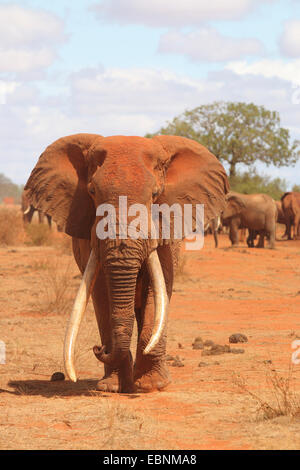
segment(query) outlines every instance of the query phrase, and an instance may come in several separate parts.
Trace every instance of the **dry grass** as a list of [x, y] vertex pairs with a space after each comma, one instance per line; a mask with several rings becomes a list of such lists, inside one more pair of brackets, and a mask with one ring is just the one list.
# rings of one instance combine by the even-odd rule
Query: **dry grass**
[[185, 254], [181, 254], [179, 258], [177, 266], [175, 271], [175, 275], [174, 277], [175, 281], [183, 281], [187, 279], [188, 275], [186, 268], [187, 260], [187, 255]]
[[31, 246], [51, 246], [52, 244], [52, 233], [48, 226], [45, 224], [43, 224], [32, 223], [27, 225], [25, 230], [27, 235], [27, 239], [25, 243], [26, 245]]
[[78, 279], [78, 271], [75, 270], [73, 260], [66, 264], [62, 265], [58, 257], [54, 260], [50, 259], [36, 264], [36, 268], [39, 272], [40, 280], [40, 285], [43, 287], [37, 300], [37, 307], [39, 312], [44, 313], [55, 313], [62, 314], [69, 313], [75, 297], [76, 289], [79, 285], [80, 279]]
[[8, 207], [0, 206], [0, 245], [8, 245], [13, 246], [18, 245], [24, 243], [26, 236], [24, 229], [21, 211], [14, 207], [10, 208]]
[[266, 390], [268, 390], [268, 396], [260, 396], [259, 394], [252, 391], [247, 384], [245, 379], [240, 376], [234, 377], [234, 383], [244, 392], [256, 401], [258, 405], [257, 412], [257, 419], [268, 420], [283, 416], [294, 418], [295, 417], [300, 417], [300, 398], [292, 388], [293, 376], [293, 367], [291, 364], [285, 378], [277, 372], [276, 369], [269, 367], [266, 372]]

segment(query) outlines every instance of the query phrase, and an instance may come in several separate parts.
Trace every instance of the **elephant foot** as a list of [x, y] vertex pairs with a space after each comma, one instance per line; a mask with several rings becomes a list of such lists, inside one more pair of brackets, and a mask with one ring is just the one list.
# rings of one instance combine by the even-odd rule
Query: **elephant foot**
[[119, 387], [118, 374], [117, 372], [113, 372], [113, 373], [109, 375], [105, 375], [101, 380], [99, 380], [96, 386], [96, 390], [98, 391], [116, 393], [119, 391]]
[[171, 382], [167, 368], [164, 364], [160, 363], [160, 365], [156, 364], [156, 367], [146, 372], [138, 371], [135, 372], [135, 385], [138, 392], [150, 393], [149, 392], [162, 390], [167, 387], [170, 382]]

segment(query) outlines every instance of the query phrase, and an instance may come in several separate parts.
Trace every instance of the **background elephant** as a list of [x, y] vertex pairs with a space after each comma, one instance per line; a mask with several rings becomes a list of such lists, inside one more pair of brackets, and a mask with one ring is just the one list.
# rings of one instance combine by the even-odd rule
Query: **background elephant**
[[38, 217], [39, 223], [44, 223], [44, 216], [46, 215], [49, 228], [51, 228], [51, 216], [48, 215], [43, 213], [42, 211], [37, 209], [31, 204], [30, 203], [26, 194], [26, 191], [23, 191], [21, 201], [21, 208], [23, 216], [23, 219], [24, 225], [31, 223], [33, 216], [36, 211], [38, 212]]
[[[64, 349], [65, 368], [70, 378], [75, 382], [74, 353], [75, 343], [80, 321], [91, 292], [102, 344], [94, 347], [95, 356], [104, 364], [105, 375], [97, 384], [97, 390], [126, 392], [159, 390], [166, 387], [170, 380], [165, 363], [166, 345], [166, 317], [168, 302], [172, 295], [173, 274], [178, 260], [179, 240], [156, 240], [148, 236], [135, 239], [123, 236], [124, 224], [119, 215], [119, 196], [127, 196], [128, 204], [138, 203], [149, 209], [153, 202], [179, 205], [203, 203], [205, 207], [205, 223], [222, 212], [225, 205], [225, 195], [228, 191], [228, 180], [223, 166], [207, 149], [196, 142], [186, 138], [171, 136], [156, 136], [151, 139], [138, 137], [115, 136], [106, 138], [92, 134], [79, 134], [59, 139], [48, 147], [40, 157], [26, 185], [30, 200], [34, 206], [51, 215], [67, 234], [72, 235], [74, 256], [83, 276], [66, 333]], [[96, 210], [102, 203], [111, 204], [116, 210], [116, 229], [115, 238], [99, 239], [96, 231], [104, 218]], [[133, 366], [130, 348], [134, 317], [137, 322], [138, 336], [135, 362]]]
[[288, 237], [288, 241], [292, 239], [291, 233], [291, 229], [293, 226], [293, 238], [296, 239], [300, 234], [300, 192], [286, 192], [281, 198], [282, 210], [284, 214], [286, 226], [286, 233]]
[[215, 248], [219, 247], [218, 246], [218, 231], [221, 226], [221, 220], [220, 216], [218, 216], [211, 219], [211, 220], [205, 227], [204, 231], [206, 232], [210, 230], [214, 237], [215, 244]]
[[265, 194], [253, 194], [247, 195], [234, 192], [229, 192], [226, 197], [226, 207], [222, 215], [225, 224], [229, 226], [229, 235], [232, 245], [238, 245], [239, 241], [238, 236], [238, 232], [239, 228], [249, 228], [249, 236], [247, 240], [247, 244], [255, 236], [255, 232], [259, 233], [259, 241], [257, 247], [264, 247], [264, 236], [269, 237], [270, 248], [274, 248], [277, 210], [274, 200], [269, 196]]

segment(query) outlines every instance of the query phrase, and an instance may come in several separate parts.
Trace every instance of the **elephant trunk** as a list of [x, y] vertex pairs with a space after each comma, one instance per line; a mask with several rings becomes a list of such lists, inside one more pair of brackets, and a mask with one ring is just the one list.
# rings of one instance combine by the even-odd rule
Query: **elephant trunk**
[[111, 326], [112, 335], [111, 342], [111, 350], [107, 350], [107, 345], [103, 345], [100, 349], [97, 345], [94, 349], [94, 353], [99, 360], [120, 370], [122, 363], [127, 360], [129, 353], [134, 321], [134, 305], [136, 284], [139, 266], [116, 266], [110, 265], [105, 267], [105, 274], [110, 302]]
[[[125, 257], [120, 264], [118, 256], [110, 251], [110, 256], [103, 261], [103, 266], [110, 300], [111, 322], [112, 329], [111, 350], [107, 350], [107, 345], [95, 346], [94, 353], [99, 360], [119, 370], [124, 370], [129, 374], [131, 365], [130, 346], [134, 320], [134, 307], [137, 277], [140, 267], [140, 261], [131, 257], [128, 263]], [[73, 308], [65, 336], [64, 351], [64, 363], [67, 374], [72, 381], [77, 382], [74, 363], [75, 343], [81, 321], [91, 292], [100, 267], [97, 256], [92, 249]], [[149, 354], [159, 341], [167, 319], [168, 299], [164, 277], [156, 249], [148, 257], [146, 261], [154, 293], [155, 315], [152, 335], [147, 346], [145, 347], [144, 354]]]

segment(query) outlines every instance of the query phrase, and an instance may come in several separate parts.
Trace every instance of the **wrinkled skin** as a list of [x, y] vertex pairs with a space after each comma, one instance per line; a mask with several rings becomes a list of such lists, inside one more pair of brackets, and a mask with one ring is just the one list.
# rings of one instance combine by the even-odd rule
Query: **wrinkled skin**
[[249, 228], [249, 236], [247, 240], [248, 246], [254, 246], [253, 239], [259, 233], [259, 241], [257, 245], [258, 248], [263, 248], [265, 235], [269, 240], [269, 247], [274, 249], [275, 243], [275, 235], [277, 214], [277, 210], [275, 202], [270, 196], [263, 194], [254, 194], [248, 195], [231, 192], [226, 195], [226, 207], [222, 215], [222, 220], [230, 227], [229, 237], [233, 246], [239, 245], [238, 230], [241, 228]]
[[44, 223], [44, 216], [46, 215], [49, 228], [51, 228], [51, 216], [45, 214], [40, 210], [36, 209], [32, 204], [30, 204], [25, 191], [23, 191], [22, 196], [21, 203], [21, 207], [23, 218], [24, 225], [31, 223], [35, 211], [39, 212], [38, 213], [38, 217], [39, 223]]
[[286, 227], [286, 235], [288, 236], [288, 240], [292, 240], [292, 235], [291, 231], [293, 226], [293, 238], [295, 239], [300, 236], [300, 193], [296, 192], [287, 192], [281, 197], [281, 201], [282, 209], [285, 219]]
[[[225, 195], [228, 191], [228, 180], [222, 165], [207, 149], [192, 140], [173, 136], [158, 136], [151, 139], [124, 136], [104, 137], [93, 134], [77, 134], [59, 139], [44, 150], [26, 185], [31, 203], [52, 216], [54, 220], [73, 240], [73, 253], [79, 269], [84, 272], [91, 250], [95, 253], [100, 267], [91, 293], [102, 344], [94, 347], [95, 356], [104, 364], [104, 376], [98, 383], [97, 388], [102, 391], [117, 392], [150, 391], [163, 389], [170, 381], [165, 362], [167, 333], [165, 328], [158, 342], [149, 354], [143, 354], [152, 332], [155, 311], [152, 286], [146, 264], [149, 255], [156, 249], [160, 261], [169, 299], [172, 295], [173, 275], [178, 259], [180, 240], [164, 240], [120, 238], [119, 196], [128, 196], [128, 206], [134, 203], [144, 204], [149, 210], [153, 202], [171, 204], [203, 203], [205, 207], [205, 223], [222, 212], [225, 205]], [[112, 204], [116, 210], [116, 239], [99, 240], [95, 229], [101, 217], [96, 215], [96, 209], [101, 203]], [[130, 347], [134, 318], [137, 322], [138, 337], [135, 361], [131, 356]]]

